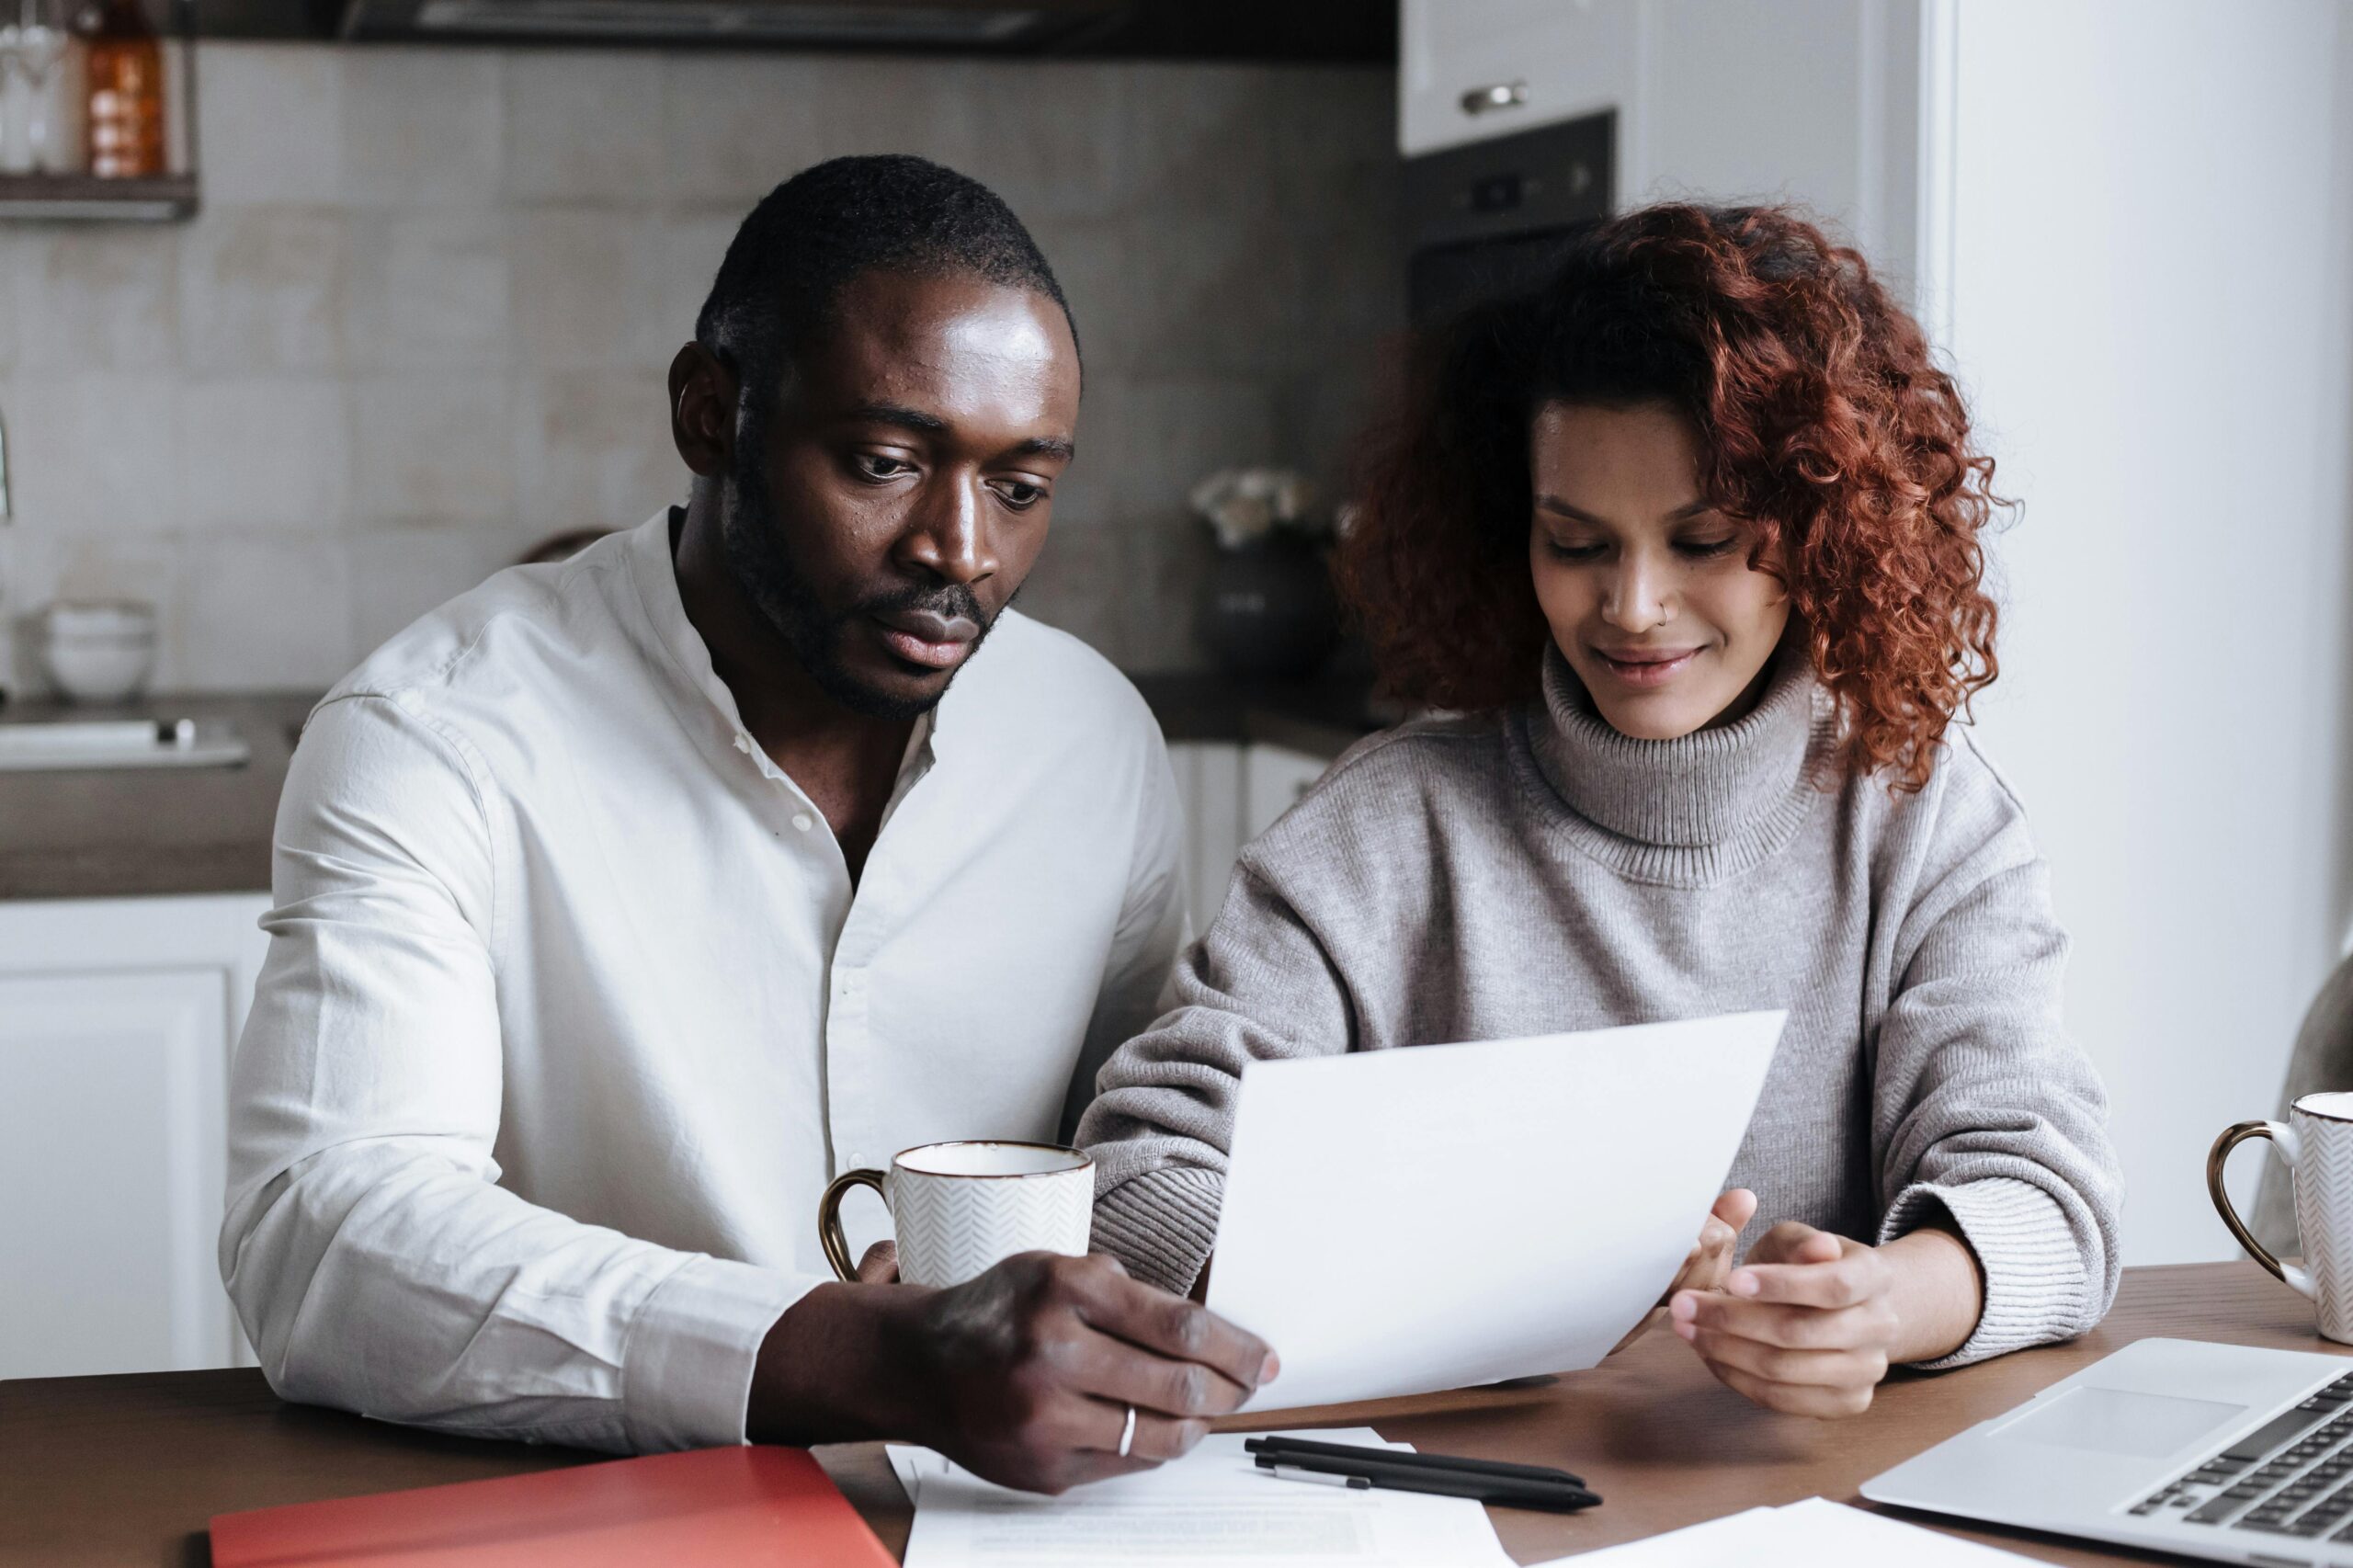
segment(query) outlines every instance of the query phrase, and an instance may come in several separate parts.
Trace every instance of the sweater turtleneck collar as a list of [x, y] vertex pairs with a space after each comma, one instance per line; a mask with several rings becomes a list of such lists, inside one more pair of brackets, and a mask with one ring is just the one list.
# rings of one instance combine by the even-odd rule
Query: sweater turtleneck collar
[[1549, 791], [1581, 824], [1600, 831], [1586, 847], [1621, 869], [1652, 881], [1698, 884], [1748, 869], [1790, 841], [1819, 791], [1816, 786], [1836, 739], [1836, 714], [1799, 649], [1784, 647], [1756, 708], [1733, 723], [1663, 742], [1628, 737], [1608, 724], [1557, 648], [1547, 642], [1540, 699], [1523, 710], [1523, 731], [1529, 756]]

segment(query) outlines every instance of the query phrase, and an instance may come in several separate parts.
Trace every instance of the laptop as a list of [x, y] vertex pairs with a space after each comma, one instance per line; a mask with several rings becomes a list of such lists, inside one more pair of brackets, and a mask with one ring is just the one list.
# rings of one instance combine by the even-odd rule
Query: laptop
[[1874, 1479], [1860, 1490], [1872, 1502], [2195, 1557], [2281, 1568], [2353, 1567], [2353, 1358], [2154, 1337], [2139, 1341]]

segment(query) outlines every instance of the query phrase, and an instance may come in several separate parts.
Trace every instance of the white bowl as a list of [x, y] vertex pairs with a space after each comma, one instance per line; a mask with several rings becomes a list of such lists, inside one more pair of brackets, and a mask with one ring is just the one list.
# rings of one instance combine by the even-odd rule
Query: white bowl
[[152, 642], [155, 635], [156, 615], [153, 606], [139, 600], [62, 600], [51, 604], [44, 613], [45, 630], [50, 640], [60, 642], [119, 642], [143, 639]]
[[156, 636], [153, 607], [136, 603], [60, 604], [48, 610], [41, 655], [58, 689], [70, 700], [85, 703], [114, 703], [131, 699], [142, 690], [155, 655]]

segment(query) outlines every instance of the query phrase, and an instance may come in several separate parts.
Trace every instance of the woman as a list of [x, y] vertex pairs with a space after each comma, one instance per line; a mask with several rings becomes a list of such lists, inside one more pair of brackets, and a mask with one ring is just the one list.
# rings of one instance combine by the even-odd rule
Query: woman
[[1955, 1365], [2086, 1331], [2113, 1298], [2120, 1187], [2099, 1083], [2060, 1022], [2064, 941], [2018, 801], [1953, 719], [1996, 673], [1980, 534], [1995, 503], [1954, 386], [1860, 257], [1785, 210], [1659, 206], [1605, 222], [1575, 241], [1547, 288], [1466, 317], [1425, 356], [1403, 415], [1378, 438], [1342, 576], [1393, 690], [1463, 717], [1411, 723], [1354, 747], [1302, 803], [1245, 852], [1217, 923], [1177, 970], [1175, 1010], [1112, 1057], [1079, 1135], [1099, 1163], [1097, 1243], [1145, 1279], [1184, 1290], [1211, 1251], [1239, 1074], [1248, 1060], [1517, 1036], [1777, 1006], [1790, 1016], [1717, 1220], [1762, 1226], [1742, 1264], [1674, 1293], [1670, 1319], [1722, 1381], [1765, 1406], [1823, 1416], [1861, 1411], [1891, 1364]]

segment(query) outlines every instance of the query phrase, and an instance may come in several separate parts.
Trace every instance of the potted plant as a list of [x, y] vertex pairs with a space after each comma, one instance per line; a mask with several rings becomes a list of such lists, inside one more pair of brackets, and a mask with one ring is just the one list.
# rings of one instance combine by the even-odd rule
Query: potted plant
[[1271, 468], [1244, 468], [1213, 472], [1192, 489], [1189, 503], [1212, 528], [1217, 547], [1199, 610], [1196, 633], [1217, 665], [1235, 675], [1297, 678], [1313, 674], [1331, 654], [1339, 639], [1339, 615], [1328, 565], [1333, 529], [1328, 520], [1312, 511], [1309, 487], [1296, 472]]

